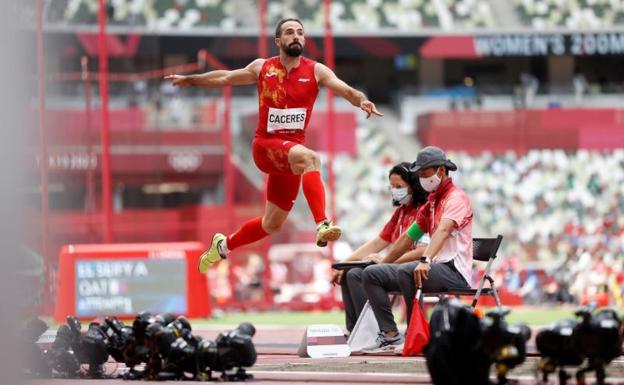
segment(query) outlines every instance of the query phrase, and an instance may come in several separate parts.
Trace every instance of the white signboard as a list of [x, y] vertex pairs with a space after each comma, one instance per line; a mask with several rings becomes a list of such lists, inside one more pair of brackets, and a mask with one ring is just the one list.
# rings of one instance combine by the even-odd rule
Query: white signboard
[[342, 329], [338, 325], [326, 324], [320, 324], [318, 325], [312, 325], [307, 328], [299, 348], [299, 355], [302, 357], [320, 358], [337, 357], [348, 357], [351, 353]]

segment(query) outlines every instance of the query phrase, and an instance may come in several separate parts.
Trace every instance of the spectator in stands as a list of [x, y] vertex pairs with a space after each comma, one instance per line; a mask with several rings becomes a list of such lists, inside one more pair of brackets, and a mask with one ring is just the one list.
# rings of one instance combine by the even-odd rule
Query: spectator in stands
[[[409, 171], [410, 163], [403, 162], [393, 166], [389, 173], [389, 181], [392, 194], [393, 205], [397, 207], [393, 215], [383, 228], [379, 235], [363, 244], [344, 261], [368, 261], [380, 263], [383, 259], [380, 253], [395, 241], [415, 219], [418, 209], [426, 202], [427, 194], [420, 185], [418, 179]], [[364, 306], [367, 299], [362, 283], [362, 268], [353, 268], [347, 271], [341, 270], [334, 271], [331, 280], [332, 284], [340, 284], [345, 308], [346, 326], [347, 330], [351, 332]], [[418, 246], [413, 242], [408, 251], [400, 258], [395, 263], [418, 259], [421, 255], [428, 239], [422, 239]], [[380, 296], [388, 300], [386, 290]], [[398, 286], [393, 290], [399, 291]], [[376, 301], [384, 300], [380, 298]]]
[[[616, 263], [624, 250], [624, 216], [618, 215], [624, 205], [624, 151], [618, 149], [605, 152], [581, 150], [571, 152], [562, 150], [532, 150], [525, 154], [508, 153], [502, 154], [483, 153], [475, 156], [461, 153], [453, 154], [463, 166], [463, 174], [471, 176], [458, 182], [472, 199], [474, 211], [479, 213], [475, 223], [487, 234], [508, 234], [499, 254], [505, 256], [503, 262], [517, 257], [521, 262], [517, 268], [522, 277], [519, 287], [524, 287], [528, 277], [524, 274], [528, 265], [546, 274], [545, 283], [552, 275], [559, 283], [556, 301], [577, 302], [600, 291], [596, 287], [616, 281], [621, 267]], [[622, 297], [622, 286], [612, 283], [609, 293], [611, 303], [617, 303]], [[604, 274], [596, 274], [602, 264], [615, 270]], [[543, 303], [545, 299], [542, 295], [536, 302]], [[518, 290], [510, 290], [516, 295]]]
[[[420, 208], [416, 220], [405, 233], [400, 236], [381, 265], [367, 267], [362, 274], [364, 287], [381, 330], [375, 344], [364, 349], [368, 351], [389, 350], [401, 351], [404, 338], [398, 331], [392, 316], [380, 295], [380, 289], [393, 285], [392, 289], [399, 288], [406, 299], [408, 323], [411, 316], [413, 301], [417, 288], [421, 288], [426, 292], [436, 292], [451, 288], [468, 288], [472, 278], [472, 209], [470, 201], [465, 192], [454, 185], [452, 179], [448, 176], [449, 172], [457, 170], [457, 166], [447, 158], [443, 150], [437, 147], [429, 146], [422, 149], [418, 154], [416, 162], [412, 166], [411, 171], [418, 173], [420, 183], [425, 191], [429, 192], [427, 203]], [[425, 233], [429, 235], [431, 239], [419, 260], [397, 265], [392, 263], [405, 253], [414, 242], [420, 240]]]
[[539, 280], [536, 273], [532, 270], [528, 270], [527, 277], [524, 282], [523, 286], [519, 289], [518, 294], [522, 296], [524, 304], [537, 305], [543, 302], [543, 298], [544, 294], [541, 287]]
[[534, 100], [539, 88], [539, 80], [532, 74], [524, 72], [520, 76], [520, 80], [522, 88], [522, 92], [524, 105], [524, 108], [530, 108], [533, 104]]
[[587, 92], [588, 87], [588, 83], [586, 78], [584, 74], [577, 69], [573, 78], [573, 85], [575, 97], [575, 102], [579, 107], [582, 103], [584, 94]]

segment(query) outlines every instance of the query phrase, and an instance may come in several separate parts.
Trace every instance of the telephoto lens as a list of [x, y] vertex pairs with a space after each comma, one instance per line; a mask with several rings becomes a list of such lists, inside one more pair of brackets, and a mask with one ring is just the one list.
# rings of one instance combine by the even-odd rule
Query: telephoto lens
[[187, 379], [183, 373], [188, 373], [193, 379], [198, 371], [197, 365], [195, 363], [195, 349], [201, 339], [194, 337], [191, 333], [191, 327], [190, 323], [186, 318], [182, 316], [175, 318], [171, 316], [160, 318], [170, 322], [165, 326], [158, 321], [160, 316], [156, 316], [156, 322], [151, 323], [146, 329], [145, 334], [146, 345], [149, 349], [149, 358], [145, 372], [147, 378], [162, 380], [173, 379]]
[[542, 383], [548, 383], [549, 374], [553, 373], [559, 369], [558, 375], [560, 384], [565, 385], [570, 376], [565, 371], [565, 366], [579, 366], [584, 360], [580, 353], [573, 348], [572, 341], [572, 336], [573, 330], [577, 327], [578, 321], [571, 319], [564, 319], [554, 325], [541, 330], [536, 337], [536, 345], [541, 357], [537, 367], [542, 373]]
[[22, 363], [25, 362], [24, 371], [27, 376], [41, 377], [50, 377], [52, 373], [52, 368], [41, 348], [37, 345], [37, 341], [48, 328], [48, 325], [40, 319], [35, 317], [29, 320], [19, 334], [19, 340], [24, 346]]
[[144, 335], [146, 330], [148, 326], [156, 321], [156, 319], [151, 313], [147, 312], [141, 312], [136, 316], [132, 326], [133, 330], [134, 337], [136, 338], [139, 345], [143, 345]]
[[135, 367], [147, 361], [148, 357], [148, 349], [143, 345], [138, 343], [137, 339], [134, 334], [134, 328], [126, 325], [115, 317], [106, 317], [105, 322], [108, 326], [107, 334], [109, 338], [108, 353], [118, 362], [124, 363], [130, 370], [123, 375], [123, 379], [139, 379], [143, 377], [143, 371], [137, 371]]
[[[202, 340], [198, 345], [196, 350], [197, 360], [197, 364], [207, 375], [207, 379], [212, 379], [212, 371], [221, 372], [223, 380], [228, 380], [243, 381], [254, 377], [246, 373], [244, 367], [250, 367], [254, 365], [257, 358], [257, 354], [253, 343], [252, 338], [255, 333], [255, 327], [251, 324], [246, 322], [241, 324], [234, 330], [220, 334], [214, 342], [206, 340]], [[233, 369], [237, 370], [233, 373], [227, 373]]]
[[248, 322], [243, 322], [245, 323], [241, 323], [237, 329], [235, 329], [239, 334], [244, 335], [251, 337], [255, 335], [256, 330], [254, 326], [250, 323]]
[[163, 360], [168, 356], [171, 344], [176, 338], [170, 329], [157, 322], [153, 322], [146, 327], [144, 334], [144, 344], [148, 351], [148, 360], [144, 371], [147, 379], [156, 379], [156, 377], [163, 367]]
[[598, 385], [604, 384], [606, 376], [605, 367], [615, 358], [622, 354], [622, 338], [621, 321], [616, 312], [610, 309], [603, 309], [593, 314], [589, 308], [583, 308], [574, 314], [582, 318], [581, 322], [574, 328], [572, 336], [572, 345], [576, 351], [581, 353], [587, 360], [587, 366], [577, 371], [576, 378], [578, 383], [585, 383], [585, 373], [595, 371]]
[[35, 317], [36, 318], [31, 318], [20, 332], [20, 339], [25, 342], [35, 343], [45, 331], [49, 328], [47, 324], [42, 320]]
[[81, 338], [80, 345], [80, 358], [82, 363], [87, 363], [89, 367], [88, 374], [90, 377], [97, 378], [101, 377], [104, 372], [103, 365], [108, 359], [109, 354], [108, 349], [109, 340], [107, 334], [100, 324], [96, 322], [90, 323], [86, 334]]
[[146, 345], [150, 351], [150, 355], [159, 354], [162, 358], [166, 358], [168, 356], [171, 345], [177, 338], [173, 330], [170, 328], [159, 323], [153, 323], [147, 327], [145, 334]]
[[[124, 363], [128, 362], [127, 355], [131, 346], [130, 346], [134, 339], [133, 336], [133, 331], [131, 327], [125, 325], [115, 317], [106, 317], [104, 321], [107, 326], [106, 333], [108, 337], [108, 352], [117, 362]], [[133, 365], [128, 367], [135, 366]]]
[[149, 357], [149, 348], [147, 347], [146, 334], [146, 330], [148, 326], [156, 322], [156, 318], [149, 312], [143, 312], [138, 314], [133, 322], [132, 328], [134, 340], [132, 356], [133, 362], [136, 365], [147, 362]]
[[56, 337], [52, 344], [52, 347], [44, 352], [46, 358], [55, 372], [62, 377], [76, 377], [79, 375], [80, 367], [80, 361], [73, 347], [74, 339], [74, 333], [68, 325], [61, 325], [57, 331]]
[[183, 316], [179, 316], [167, 325], [172, 329], [176, 337], [182, 337], [184, 338], [192, 332], [192, 328], [187, 318]]
[[167, 325], [174, 321], [176, 318], [174, 314], [170, 313], [161, 313], [153, 317], [153, 322], [157, 322], [163, 325]]
[[489, 376], [490, 362], [481, 345], [481, 339], [483, 331], [481, 322], [471, 309], [467, 307], [455, 298], [444, 298], [434, 307], [430, 320], [431, 339], [425, 349], [425, 355], [427, 362], [427, 367], [434, 385], [461, 385], [465, 384], [478, 385], [490, 385]]
[[510, 370], [524, 362], [526, 358], [526, 343], [531, 335], [531, 330], [526, 324], [518, 324], [508, 325], [504, 318], [509, 314], [509, 310], [498, 310], [498, 309], [487, 314], [482, 321], [482, 325], [483, 331], [481, 343], [485, 353], [494, 365], [497, 373], [498, 385], [508, 384], [507, 374]]
[[185, 379], [203, 379], [204, 368], [198, 363], [198, 357], [197, 350], [202, 341], [201, 338], [187, 335], [187, 339], [179, 337], [171, 344], [168, 357], [167, 357], [162, 371], [158, 374], [157, 379], [162, 380]]
[[216, 341], [221, 367], [226, 370], [237, 367], [249, 367], [255, 364], [257, 356], [252, 340], [253, 335], [255, 335], [255, 327], [249, 323], [242, 323], [239, 327], [225, 334], [218, 336]]

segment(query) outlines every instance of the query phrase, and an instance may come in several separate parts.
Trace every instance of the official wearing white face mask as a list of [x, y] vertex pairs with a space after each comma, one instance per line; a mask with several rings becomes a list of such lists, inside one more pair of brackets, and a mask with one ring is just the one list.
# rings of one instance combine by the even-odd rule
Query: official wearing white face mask
[[[393, 332], [394, 343], [400, 344], [401, 340], [397, 335], [397, 327], [393, 320], [392, 309], [388, 299], [387, 291], [399, 291], [396, 276], [396, 269], [400, 263], [418, 260], [425, 249], [425, 239], [419, 244], [412, 243], [405, 252], [392, 261], [388, 261], [381, 266], [356, 267], [346, 270], [335, 271], [332, 275], [332, 283], [340, 284], [345, 311], [345, 318], [347, 330], [352, 331], [360, 314], [368, 299], [375, 314], [384, 314], [379, 322], [381, 330]], [[388, 181], [392, 202], [395, 207], [394, 212], [378, 235], [367, 241], [353, 252], [345, 261], [361, 261], [373, 262], [379, 264], [384, 258], [382, 252], [395, 241], [415, 221], [419, 208], [427, 201], [427, 194], [419, 184], [414, 173], [409, 170], [411, 163], [403, 162], [392, 167], [388, 175]], [[370, 297], [364, 288], [364, 280], [374, 283], [375, 288], [371, 286], [372, 293]], [[375, 270], [365, 279], [367, 271], [371, 269]]]
[[[409, 170], [418, 174], [420, 184], [424, 190], [429, 192], [428, 202], [419, 214], [417, 219], [395, 243], [388, 255], [392, 257], [400, 254], [413, 242], [421, 237], [425, 233], [430, 235], [431, 239], [420, 260], [402, 265], [398, 269], [398, 283], [405, 298], [414, 298], [418, 288], [425, 292], [442, 292], [450, 288], [469, 288], [472, 281], [472, 206], [468, 195], [460, 188], [454, 185], [448, 172], [457, 170], [457, 166], [448, 158], [442, 149], [430, 145], [420, 150], [415, 161]], [[408, 300], [407, 305], [408, 320], [411, 315], [412, 303]]]
[[400, 187], [396, 188], [391, 186], [391, 191], [393, 203], [394, 206], [401, 206], [406, 204], [410, 202], [412, 195], [408, 187]]
[[437, 167], [433, 175], [426, 177], [419, 177], [419, 180], [424, 190], [428, 192], [432, 192], [436, 190], [441, 183], [442, 179], [445, 175], [443, 167]]

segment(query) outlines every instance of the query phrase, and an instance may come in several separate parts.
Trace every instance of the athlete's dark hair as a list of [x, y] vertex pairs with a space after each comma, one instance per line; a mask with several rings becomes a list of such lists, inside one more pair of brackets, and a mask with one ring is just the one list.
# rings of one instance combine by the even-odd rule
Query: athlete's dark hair
[[303, 25], [301, 21], [299, 19], [295, 18], [287, 18], [279, 21], [276, 27], [275, 33], [275, 37], [278, 38], [281, 36], [281, 28], [283, 24], [289, 21], [294, 21], [298, 23], [303, 27]]
[[411, 187], [412, 191], [412, 198], [411, 203], [415, 206], [419, 206], [423, 204], [427, 201], [428, 193], [423, 189], [421, 185], [418, 177], [414, 173], [410, 171], [411, 164], [408, 162], [402, 162], [394, 166], [393, 166], [389, 173], [389, 177], [394, 174], [398, 175]]

